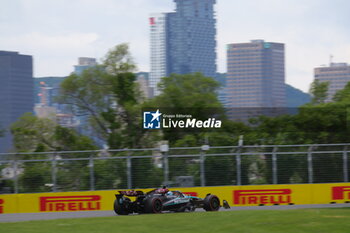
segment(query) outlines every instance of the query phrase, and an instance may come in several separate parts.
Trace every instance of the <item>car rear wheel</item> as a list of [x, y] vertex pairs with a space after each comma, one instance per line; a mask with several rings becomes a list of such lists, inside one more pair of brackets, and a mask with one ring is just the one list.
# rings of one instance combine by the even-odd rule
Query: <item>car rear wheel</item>
[[156, 197], [153, 197], [146, 200], [145, 201], [145, 213], [161, 213], [163, 208], [163, 207], [161, 199]]
[[116, 199], [114, 202], [114, 210], [116, 214], [121, 215], [127, 215], [130, 213], [126, 210], [125, 206], [125, 203], [120, 203], [120, 200], [122, 199]]
[[219, 198], [215, 195], [207, 195], [204, 200], [204, 206], [203, 208], [207, 211], [218, 211], [220, 207], [220, 202]]

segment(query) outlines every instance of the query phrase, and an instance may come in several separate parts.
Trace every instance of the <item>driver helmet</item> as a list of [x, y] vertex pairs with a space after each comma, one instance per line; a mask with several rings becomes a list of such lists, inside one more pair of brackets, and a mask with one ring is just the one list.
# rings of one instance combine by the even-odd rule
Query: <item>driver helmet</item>
[[171, 196], [174, 195], [172, 191], [170, 191], [165, 194]]

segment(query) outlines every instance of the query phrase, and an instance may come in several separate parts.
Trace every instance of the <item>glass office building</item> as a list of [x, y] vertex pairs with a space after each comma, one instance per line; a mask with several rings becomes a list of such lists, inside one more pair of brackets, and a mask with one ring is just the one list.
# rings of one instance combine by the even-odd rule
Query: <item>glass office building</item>
[[0, 129], [4, 129], [7, 130], [5, 137], [0, 137], [0, 152], [6, 152], [11, 149], [12, 141], [11, 135], [9, 133], [9, 128], [12, 123], [18, 120], [18, 118], [27, 112], [33, 112], [34, 103], [33, 66], [32, 56], [26, 55], [22, 55], [17, 52], [0, 51]]
[[330, 65], [326, 67], [318, 67], [314, 69], [314, 78], [320, 82], [329, 82], [327, 97], [326, 102], [331, 102], [336, 92], [344, 88], [347, 83], [350, 82], [350, 66], [346, 63], [330, 63]]
[[75, 65], [74, 68], [74, 73], [81, 75], [83, 71], [89, 68], [93, 67], [97, 65], [96, 59], [95, 58], [85, 57], [79, 57], [78, 60], [78, 65]]
[[200, 72], [209, 77], [215, 77], [216, 73], [216, 21], [214, 11], [215, 0], [173, 0], [176, 4], [176, 8], [175, 12], [167, 13], [152, 14], [150, 18], [151, 42], [151, 64], [150, 85], [154, 90], [154, 94], [158, 96], [159, 92], [157, 85], [162, 77], [171, 75], [171, 73], [184, 74], [196, 72]]
[[262, 40], [255, 40], [250, 43], [229, 44], [227, 51], [227, 93], [229, 106], [234, 107], [285, 107], [286, 103], [285, 84], [285, 79], [284, 44], [278, 43], [265, 42]]
[[150, 68], [151, 69], [149, 83], [150, 89], [151, 87], [155, 95], [160, 95], [157, 85], [161, 78], [167, 76], [167, 60], [168, 62], [167, 53], [167, 28], [166, 24], [167, 24], [168, 13], [159, 13], [157, 14], [152, 14], [150, 18], [151, 36], [150, 40], [151, 44], [150, 47], [151, 49]]
[[281, 109], [286, 107], [285, 67], [285, 59], [284, 44], [278, 43], [266, 42], [263, 40], [254, 40], [249, 43], [241, 43], [229, 44], [227, 48], [227, 81], [226, 85], [227, 107], [232, 110], [238, 111], [247, 112], [249, 108], [255, 108], [256, 114], [273, 115], [277, 113], [270, 113], [270, 109], [278, 109], [277, 115]]

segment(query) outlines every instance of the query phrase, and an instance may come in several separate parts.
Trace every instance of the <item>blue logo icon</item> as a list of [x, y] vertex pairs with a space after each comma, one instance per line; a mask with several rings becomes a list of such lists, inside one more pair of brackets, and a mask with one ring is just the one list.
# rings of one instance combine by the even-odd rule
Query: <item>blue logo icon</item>
[[159, 112], [159, 108], [156, 112], [144, 112], [143, 115], [143, 128], [146, 129], [160, 129], [161, 127], [161, 114], [163, 114]]

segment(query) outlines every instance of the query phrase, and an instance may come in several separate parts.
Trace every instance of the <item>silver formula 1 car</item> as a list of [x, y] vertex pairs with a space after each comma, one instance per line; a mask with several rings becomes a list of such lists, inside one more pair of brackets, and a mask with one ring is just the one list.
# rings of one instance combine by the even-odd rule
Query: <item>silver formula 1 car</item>
[[[197, 208], [202, 208], [207, 211], [218, 211], [221, 206], [219, 198], [215, 195], [208, 193], [205, 198], [201, 198], [193, 196], [186, 195], [179, 191], [171, 191], [166, 188], [162, 188], [158, 189], [155, 189], [145, 193], [141, 191], [129, 190], [131, 191], [117, 191], [120, 193], [115, 195], [116, 199], [114, 203], [114, 210], [116, 214], [121, 215], [127, 215], [133, 213], [160, 213], [163, 211], [182, 212], [189, 211], [193, 211]], [[224, 199], [223, 204], [223, 208], [231, 208]], [[130, 197], [136, 197], [136, 201], [131, 201]]]

